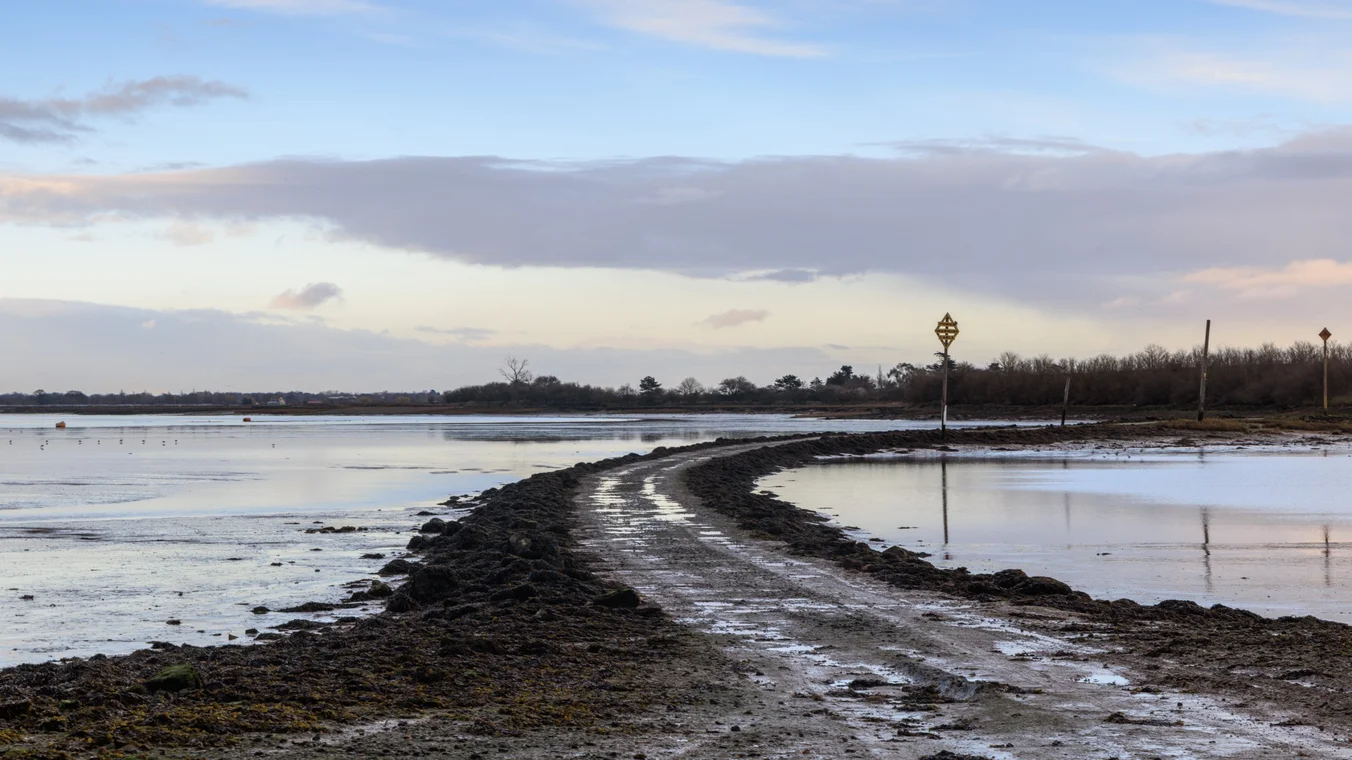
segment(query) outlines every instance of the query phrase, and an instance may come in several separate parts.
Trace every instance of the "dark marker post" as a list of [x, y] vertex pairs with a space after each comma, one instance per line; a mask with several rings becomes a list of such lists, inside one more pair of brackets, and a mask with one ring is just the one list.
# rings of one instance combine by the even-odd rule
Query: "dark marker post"
[[1205, 405], [1205, 399], [1207, 372], [1209, 349], [1209, 339], [1211, 327], [1211, 320], [1207, 319], [1206, 323], [1204, 343], [1201, 360], [1200, 373], [1199, 401], [1198, 422], [1204, 421]]
[[1069, 374], [1066, 379], [1063, 400], [1063, 409], [1061, 417], [1061, 426], [1064, 427], [1066, 425], [1068, 409], [1071, 381], [1071, 377]]
[[1323, 406], [1324, 414], [1327, 415], [1329, 410], [1329, 393], [1328, 374], [1329, 354], [1328, 341], [1332, 336], [1331, 332], [1325, 327], [1319, 334], [1323, 342]]

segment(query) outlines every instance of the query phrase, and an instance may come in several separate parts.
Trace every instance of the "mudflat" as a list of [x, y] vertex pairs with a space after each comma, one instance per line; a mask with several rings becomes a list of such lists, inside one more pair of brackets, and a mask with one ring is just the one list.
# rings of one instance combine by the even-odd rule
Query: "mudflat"
[[[899, 546], [881, 552], [850, 539], [817, 515], [751, 489], [759, 476], [825, 455], [862, 454], [890, 448], [1032, 446], [1078, 440], [1112, 446], [1167, 444], [1179, 431], [1135, 424], [950, 432], [946, 440], [930, 431], [704, 444], [574, 466], [487, 491], [460, 520], [430, 520], [382, 585], [358, 593], [386, 600], [383, 614], [329, 625], [300, 623], [257, 646], [201, 648], [163, 644], [131, 654], [19, 667], [0, 672], [0, 746], [8, 757], [251, 757], [388, 756], [401, 757], [1018, 757], [1352, 757], [1347, 742], [1352, 628], [1311, 618], [1266, 619], [1246, 612], [1179, 601], [1150, 606], [1089, 598], [1059, 582], [1013, 569], [988, 575], [940, 569]], [[1229, 428], [1187, 432], [1215, 441], [1287, 441], [1311, 435]]]

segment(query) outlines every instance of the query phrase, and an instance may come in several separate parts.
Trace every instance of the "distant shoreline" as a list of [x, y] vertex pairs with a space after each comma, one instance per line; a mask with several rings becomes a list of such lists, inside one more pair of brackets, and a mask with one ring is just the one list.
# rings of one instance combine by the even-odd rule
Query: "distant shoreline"
[[[456, 416], [485, 415], [517, 416], [540, 415], [630, 415], [785, 414], [826, 419], [859, 419], [938, 420], [939, 409], [925, 405], [857, 404], [752, 405], [746, 404], [641, 406], [629, 407], [496, 407], [426, 404], [392, 405], [306, 405], [249, 407], [214, 405], [42, 405], [0, 406], [0, 414], [93, 415], [126, 416], [136, 415], [341, 416], [391, 416], [395, 415]], [[1079, 420], [1114, 421], [1188, 420], [1196, 415], [1194, 407], [1070, 406], [1068, 417]], [[955, 405], [949, 407], [949, 420], [1060, 420], [1061, 406]], [[1323, 414], [1319, 409], [1260, 406], [1256, 407], [1219, 407], [1207, 412], [1214, 418], [1264, 417], [1303, 418]], [[1348, 421], [1348, 414], [1335, 409], [1330, 416], [1331, 421]]]

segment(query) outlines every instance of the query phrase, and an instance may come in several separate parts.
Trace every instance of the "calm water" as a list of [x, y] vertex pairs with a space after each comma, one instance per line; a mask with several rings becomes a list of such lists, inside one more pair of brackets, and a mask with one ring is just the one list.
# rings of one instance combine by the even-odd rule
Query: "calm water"
[[[542, 471], [625, 453], [727, 437], [796, 432], [863, 431], [932, 427], [934, 423], [805, 420], [773, 415], [494, 417], [258, 417], [247, 425], [237, 416], [54, 417], [0, 414], [0, 665], [139, 648], [156, 639], [201, 644], [222, 642], [252, 626], [261, 630], [299, 616], [292, 614], [251, 615], [253, 606], [279, 607], [341, 598], [346, 583], [366, 584], [382, 561], [360, 559], [362, 553], [395, 553], [407, 543], [418, 510], [431, 509], [450, 494], [471, 494]], [[303, 532], [326, 525], [363, 527], [365, 532], [323, 535]]]
[[984, 572], [1013, 568], [1058, 578], [1097, 597], [1127, 597], [1146, 602], [1178, 598], [1243, 607], [1269, 615], [1306, 614], [1352, 622], [1352, 448], [1342, 445], [1327, 448], [1247, 451], [1137, 451], [1124, 455], [1050, 454], [1044, 456], [962, 455], [903, 457], [862, 462], [827, 462], [773, 475], [759, 485], [800, 506], [825, 512], [840, 524], [892, 543], [933, 553], [932, 562]]

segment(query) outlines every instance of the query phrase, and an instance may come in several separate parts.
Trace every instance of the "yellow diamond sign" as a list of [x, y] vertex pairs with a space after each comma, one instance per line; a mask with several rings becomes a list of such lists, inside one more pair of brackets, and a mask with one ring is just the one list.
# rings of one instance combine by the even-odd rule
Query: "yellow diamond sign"
[[946, 313], [942, 320], [938, 322], [935, 332], [946, 351], [959, 334], [958, 324], [950, 315]]

